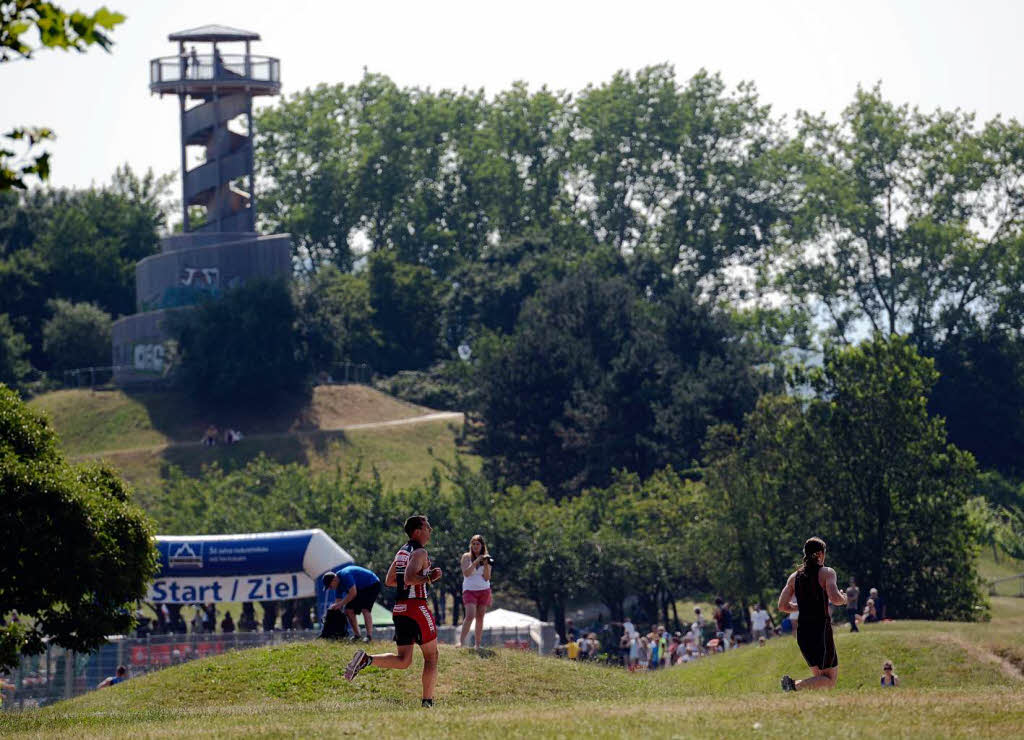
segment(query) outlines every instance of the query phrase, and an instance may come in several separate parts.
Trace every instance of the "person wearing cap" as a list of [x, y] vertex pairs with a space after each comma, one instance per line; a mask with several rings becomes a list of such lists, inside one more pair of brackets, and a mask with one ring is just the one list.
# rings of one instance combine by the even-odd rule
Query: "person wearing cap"
[[360, 632], [356, 618], [358, 612], [362, 612], [366, 633], [363, 642], [372, 641], [373, 627], [371, 610], [381, 591], [381, 580], [371, 571], [351, 563], [335, 573], [329, 571], [322, 576], [324, 589], [334, 589], [336, 601], [327, 608], [344, 610], [355, 639], [360, 639]]

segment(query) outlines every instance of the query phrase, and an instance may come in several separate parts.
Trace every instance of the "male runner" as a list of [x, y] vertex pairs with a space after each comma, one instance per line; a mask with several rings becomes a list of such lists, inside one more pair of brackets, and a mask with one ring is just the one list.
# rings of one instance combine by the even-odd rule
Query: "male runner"
[[437, 674], [438, 656], [436, 623], [427, 605], [427, 585], [442, 578], [441, 568], [432, 568], [425, 546], [430, 540], [432, 529], [425, 516], [418, 515], [407, 518], [404, 528], [409, 540], [396, 554], [385, 579], [385, 585], [398, 589], [393, 615], [397, 653], [370, 655], [358, 649], [345, 669], [345, 679], [352, 681], [361, 670], [371, 665], [393, 669], [407, 669], [412, 661], [414, 643], [419, 644], [424, 659], [422, 707], [432, 707]]
[[787, 674], [782, 677], [781, 684], [784, 691], [823, 689], [833, 688], [836, 684], [838, 672], [838, 660], [832, 630], [829, 603], [841, 606], [847, 605], [846, 595], [838, 589], [836, 573], [832, 568], [824, 567], [826, 548], [825, 542], [816, 536], [806, 540], [803, 548], [804, 564], [790, 576], [779, 598], [778, 607], [780, 611], [788, 613], [799, 612], [800, 616], [797, 629], [797, 641], [801, 652], [813, 674], [811, 678], [795, 681]]

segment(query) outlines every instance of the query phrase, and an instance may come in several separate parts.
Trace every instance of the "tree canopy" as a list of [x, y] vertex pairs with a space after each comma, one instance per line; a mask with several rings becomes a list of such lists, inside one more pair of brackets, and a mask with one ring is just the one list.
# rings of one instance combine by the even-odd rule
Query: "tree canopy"
[[131, 491], [115, 472], [104, 465], [69, 465], [59, 454], [55, 435], [46, 420], [29, 410], [10, 389], [0, 385], [0, 615], [6, 618], [16, 611], [20, 619], [0, 625], [0, 670], [17, 666], [20, 654], [35, 654], [44, 651], [44, 637], [63, 647], [85, 652], [102, 645], [108, 635], [128, 632], [134, 621], [133, 601], [142, 597], [157, 565], [150, 521], [131, 501]]

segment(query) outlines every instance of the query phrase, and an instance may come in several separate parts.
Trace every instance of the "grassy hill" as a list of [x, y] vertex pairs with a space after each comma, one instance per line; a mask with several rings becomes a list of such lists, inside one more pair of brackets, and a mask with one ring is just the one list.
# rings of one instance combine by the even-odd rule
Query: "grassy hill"
[[[340, 676], [354, 646], [308, 643], [236, 652], [169, 669], [45, 709], [0, 718], [0, 732], [27, 736], [128, 737], [160, 735], [273, 736], [372, 734], [461, 737], [497, 736], [692, 737], [754, 736], [779, 737], [840, 735], [863, 737], [1016, 737], [1024, 725], [1024, 681], [1019, 670], [994, 650], [1024, 650], [1024, 600], [997, 599], [992, 623], [971, 625], [918, 622], [872, 625], [854, 636], [842, 630], [837, 636], [841, 664], [839, 688], [830, 693], [781, 694], [777, 678], [784, 672], [802, 676], [806, 671], [791, 637], [770, 641], [766, 648], [750, 647], [661, 672], [642, 674], [500, 650], [480, 656], [473, 652], [443, 647], [436, 708], [427, 714], [418, 707], [420, 660], [407, 673], [369, 669], [352, 685]], [[883, 659], [893, 659], [904, 686], [884, 692], [877, 684]]]
[[[237, 467], [262, 453], [282, 463], [298, 462], [317, 470], [362, 459], [367, 476], [375, 465], [386, 482], [403, 487], [422, 481], [434, 463], [434, 457], [453, 458], [458, 419], [449, 418], [400, 425], [372, 427], [377, 424], [425, 418], [434, 411], [399, 400], [364, 386], [318, 386], [308, 403], [265, 408], [205, 409], [179, 392], [157, 392], [65, 390], [32, 399], [30, 406], [49, 415], [67, 453], [72, 459], [103, 458], [116, 465], [135, 486], [148, 489], [158, 482], [168, 463], [196, 475], [204, 465], [216, 462], [227, 468]], [[246, 437], [237, 445], [204, 447], [199, 444], [207, 426], [240, 429]]]

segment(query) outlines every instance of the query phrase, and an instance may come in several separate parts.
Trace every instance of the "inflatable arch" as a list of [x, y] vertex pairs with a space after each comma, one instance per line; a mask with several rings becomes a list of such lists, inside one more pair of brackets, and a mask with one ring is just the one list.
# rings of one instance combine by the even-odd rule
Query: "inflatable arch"
[[318, 613], [322, 613], [327, 593], [320, 582], [322, 574], [353, 562], [353, 558], [321, 529], [228, 535], [178, 536], [157, 536], [156, 543], [159, 554], [159, 572], [149, 587], [146, 600], [154, 604], [175, 603], [182, 604], [279, 600], [316, 597]]

